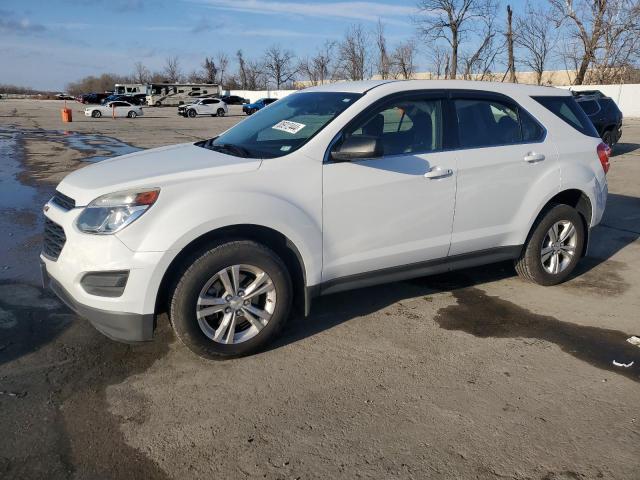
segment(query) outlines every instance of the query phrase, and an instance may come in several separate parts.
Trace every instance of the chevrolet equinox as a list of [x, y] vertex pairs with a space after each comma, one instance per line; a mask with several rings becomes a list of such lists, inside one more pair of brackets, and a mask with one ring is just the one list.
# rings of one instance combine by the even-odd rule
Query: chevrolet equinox
[[110, 338], [130, 342], [152, 340], [156, 315], [166, 311], [178, 338], [195, 353], [208, 358], [255, 353], [276, 336], [294, 308], [307, 315], [314, 296], [512, 259], [519, 276], [543, 286], [565, 281], [586, 251], [590, 230], [601, 221], [606, 202], [609, 150], [568, 90], [498, 83], [453, 81], [366, 81], [319, 86], [292, 94], [259, 111], [213, 139], [142, 151], [100, 162], [67, 175], [45, 207], [44, 247], [41, 256], [43, 279], [65, 303]]

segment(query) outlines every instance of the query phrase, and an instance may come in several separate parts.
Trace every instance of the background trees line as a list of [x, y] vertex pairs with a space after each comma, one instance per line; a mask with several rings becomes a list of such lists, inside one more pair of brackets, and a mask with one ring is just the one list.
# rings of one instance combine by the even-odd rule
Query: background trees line
[[[269, 47], [257, 58], [247, 58], [241, 49], [231, 55], [222, 51], [205, 58], [198, 70], [183, 72], [179, 57], [167, 57], [163, 69], [152, 73], [142, 62], [136, 62], [132, 75], [124, 76], [105, 74], [99, 77], [88, 77], [68, 86], [69, 93], [109, 90], [114, 83], [185, 82], [220, 83], [224, 88], [250, 90], [294, 88], [296, 80], [311, 86], [335, 80], [360, 80], [373, 77], [408, 79], [416, 74], [418, 50], [426, 54], [431, 78], [517, 81], [516, 69], [521, 69], [534, 72], [534, 82], [545, 83], [544, 72], [552, 65], [560, 65], [575, 73], [574, 78], [566, 78], [576, 84], [639, 81], [637, 68], [640, 57], [640, 0], [544, 0], [535, 4], [526, 4], [522, 11], [513, 11], [510, 6], [500, 6], [497, 0], [420, 0], [417, 6], [418, 14], [406, 23], [415, 27], [415, 36], [391, 45], [387, 37], [384, 24], [380, 21], [370, 30], [359, 24], [350, 26], [339, 41], [324, 41], [313, 54], [299, 57], [292, 51], [276, 44]], [[505, 16], [498, 15], [505, 7]]]

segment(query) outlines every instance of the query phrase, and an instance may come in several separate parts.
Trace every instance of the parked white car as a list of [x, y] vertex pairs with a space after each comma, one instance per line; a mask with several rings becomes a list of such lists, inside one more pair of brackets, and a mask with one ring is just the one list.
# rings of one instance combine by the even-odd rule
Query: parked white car
[[44, 249], [41, 256], [45, 281], [71, 307], [109, 337], [130, 342], [152, 339], [156, 315], [167, 310], [178, 338], [197, 354], [207, 357], [248, 354], [265, 346], [279, 331], [295, 306], [308, 314], [313, 296], [511, 259], [520, 276], [543, 286], [565, 281], [585, 253], [590, 231], [602, 218], [607, 196], [608, 150], [570, 92], [552, 88], [496, 83], [452, 81], [371, 81], [325, 85], [289, 95], [210, 140], [143, 151], [86, 167], [67, 175], [45, 207]]
[[222, 117], [228, 113], [228, 108], [225, 102], [217, 98], [200, 98], [190, 104], [178, 106], [178, 114], [185, 117], [194, 118], [199, 115], [206, 115]]
[[103, 105], [95, 105], [85, 108], [84, 112], [86, 116], [97, 118], [104, 116], [126, 117], [133, 118], [144, 115], [142, 107], [123, 101], [113, 101]]

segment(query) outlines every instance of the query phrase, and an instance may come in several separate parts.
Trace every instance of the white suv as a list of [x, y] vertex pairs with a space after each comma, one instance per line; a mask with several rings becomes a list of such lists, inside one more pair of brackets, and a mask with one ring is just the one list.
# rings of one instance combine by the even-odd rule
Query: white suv
[[262, 347], [278, 333], [295, 305], [307, 314], [314, 296], [380, 283], [512, 259], [520, 276], [544, 286], [565, 281], [586, 251], [590, 229], [601, 221], [607, 196], [608, 149], [568, 91], [544, 87], [456, 81], [371, 81], [328, 85], [293, 94], [260, 111], [214, 139], [144, 151], [101, 162], [68, 175], [45, 207], [46, 225], [42, 260], [44, 279], [69, 306], [109, 337], [127, 342], [152, 339], [156, 315], [166, 310], [177, 335], [191, 350], [205, 357], [248, 354]]
[[225, 102], [216, 98], [201, 98], [190, 104], [178, 106], [178, 114], [185, 117], [194, 118], [199, 115], [206, 115], [222, 117], [228, 113], [228, 108]]

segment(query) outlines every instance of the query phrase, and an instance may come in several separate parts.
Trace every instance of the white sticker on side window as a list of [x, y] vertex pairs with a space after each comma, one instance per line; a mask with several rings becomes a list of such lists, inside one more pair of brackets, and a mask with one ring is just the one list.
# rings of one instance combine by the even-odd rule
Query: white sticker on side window
[[278, 123], [271, 128], [274, 129], [286, 132], [291, 134], [295, 134], [304, 128], [306, 125], [299, 123], [291, 121], [283, 120]]

